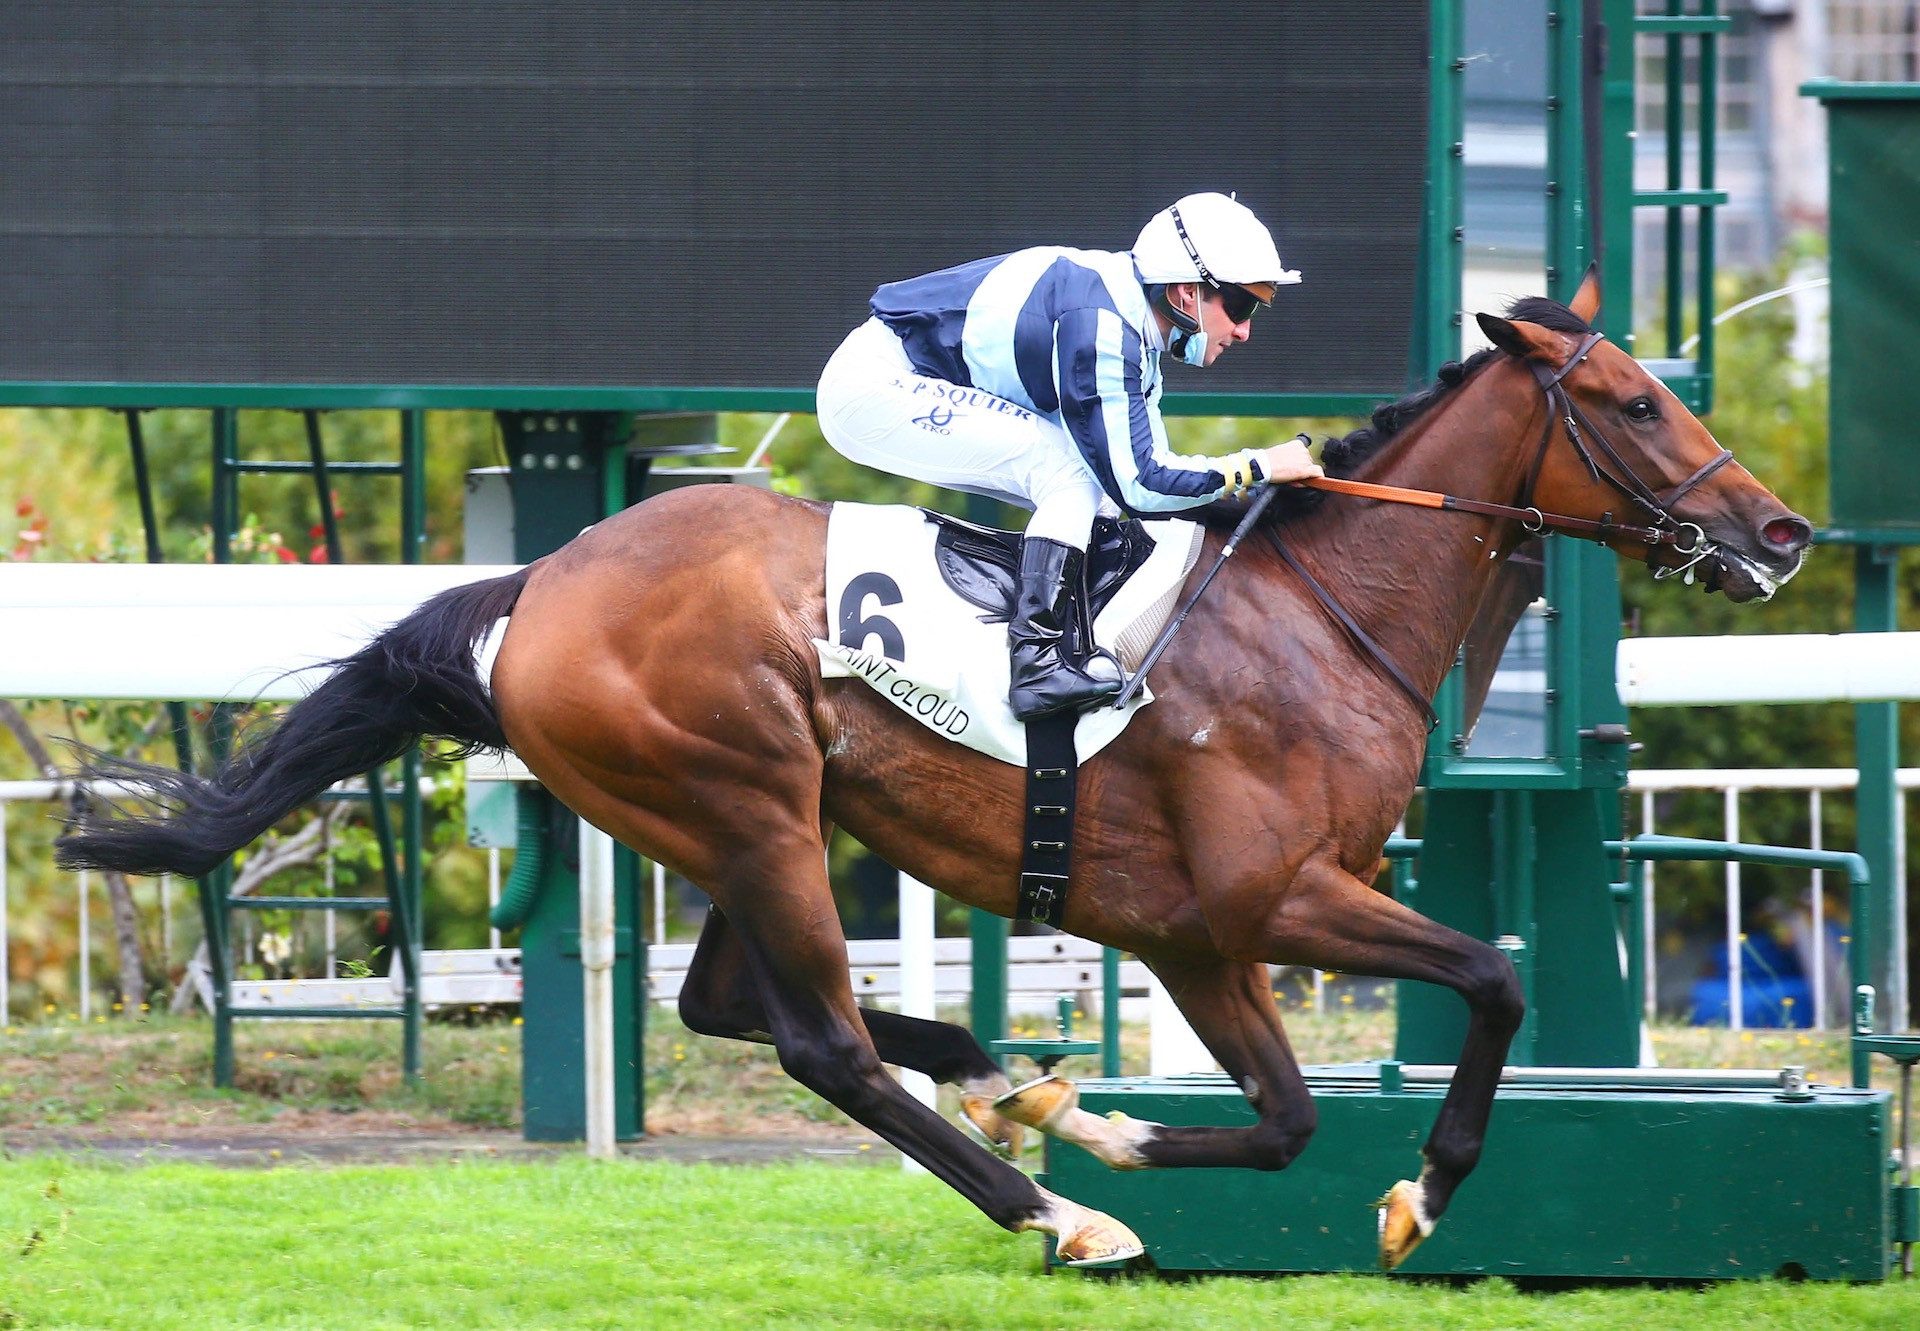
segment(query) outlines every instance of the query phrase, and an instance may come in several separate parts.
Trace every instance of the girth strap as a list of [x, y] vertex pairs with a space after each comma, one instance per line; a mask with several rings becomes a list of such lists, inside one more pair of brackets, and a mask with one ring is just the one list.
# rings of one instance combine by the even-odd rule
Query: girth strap
[[1020, 872], [1015, 917], [1060, 928], [1071, 867], [1078, 771], [1075, 737], [1079, 712], [1070, 709], [1026, 722], [1027, 745], [1026, 800]]

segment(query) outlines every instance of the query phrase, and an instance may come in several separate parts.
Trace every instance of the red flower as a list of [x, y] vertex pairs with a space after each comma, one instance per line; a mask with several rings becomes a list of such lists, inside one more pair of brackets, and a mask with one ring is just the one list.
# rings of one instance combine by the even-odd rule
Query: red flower
[[275, 555], [284, 563], [299, 563], [298, 556], [291, 550], [284, 546], [277, 546], [273, 548]]

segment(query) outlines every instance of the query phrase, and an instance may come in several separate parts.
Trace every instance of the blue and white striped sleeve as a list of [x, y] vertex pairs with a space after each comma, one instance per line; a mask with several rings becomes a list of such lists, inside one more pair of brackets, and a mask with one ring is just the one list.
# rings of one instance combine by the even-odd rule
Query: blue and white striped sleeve
[[1142, 347], [1138, 333], [1111, 309], [1091, 307], [1066, 312], [1056, 321], [1054, 355], [1061, 414], [1064, 425], [1110, 496], [1131, 512], [1143, 515], [1188, 509], [1222, 497], [1227, 479], [1210, 458], [1180, 456], [1170, 450], [1158, 408], [1147, 401], [1143, 388]]

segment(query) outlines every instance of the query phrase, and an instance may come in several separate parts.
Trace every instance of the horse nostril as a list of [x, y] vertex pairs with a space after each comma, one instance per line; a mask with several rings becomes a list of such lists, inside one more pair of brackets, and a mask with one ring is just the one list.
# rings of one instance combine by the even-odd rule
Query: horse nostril
[[1776, 518], [1766, 523], [1762, 530], [1763, 537], [1771, 547], [1786, 553], [1798, 552], [1806, 547], [1812, 540], [1813, 531], [1810, 523], [1795, 514]]

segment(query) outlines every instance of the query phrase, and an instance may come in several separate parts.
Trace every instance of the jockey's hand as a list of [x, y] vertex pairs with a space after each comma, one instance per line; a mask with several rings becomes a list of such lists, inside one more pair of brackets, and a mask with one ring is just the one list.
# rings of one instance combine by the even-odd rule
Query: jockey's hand
[[1301, 434], [1284, 443], [1272, 446], [1260, 452], [1258, 458], [1263, 477], [1268, 484], [1283, 484], [1324, 476], [1323, 468], [1314, 461], [1309, 452], [1307, 435]]

